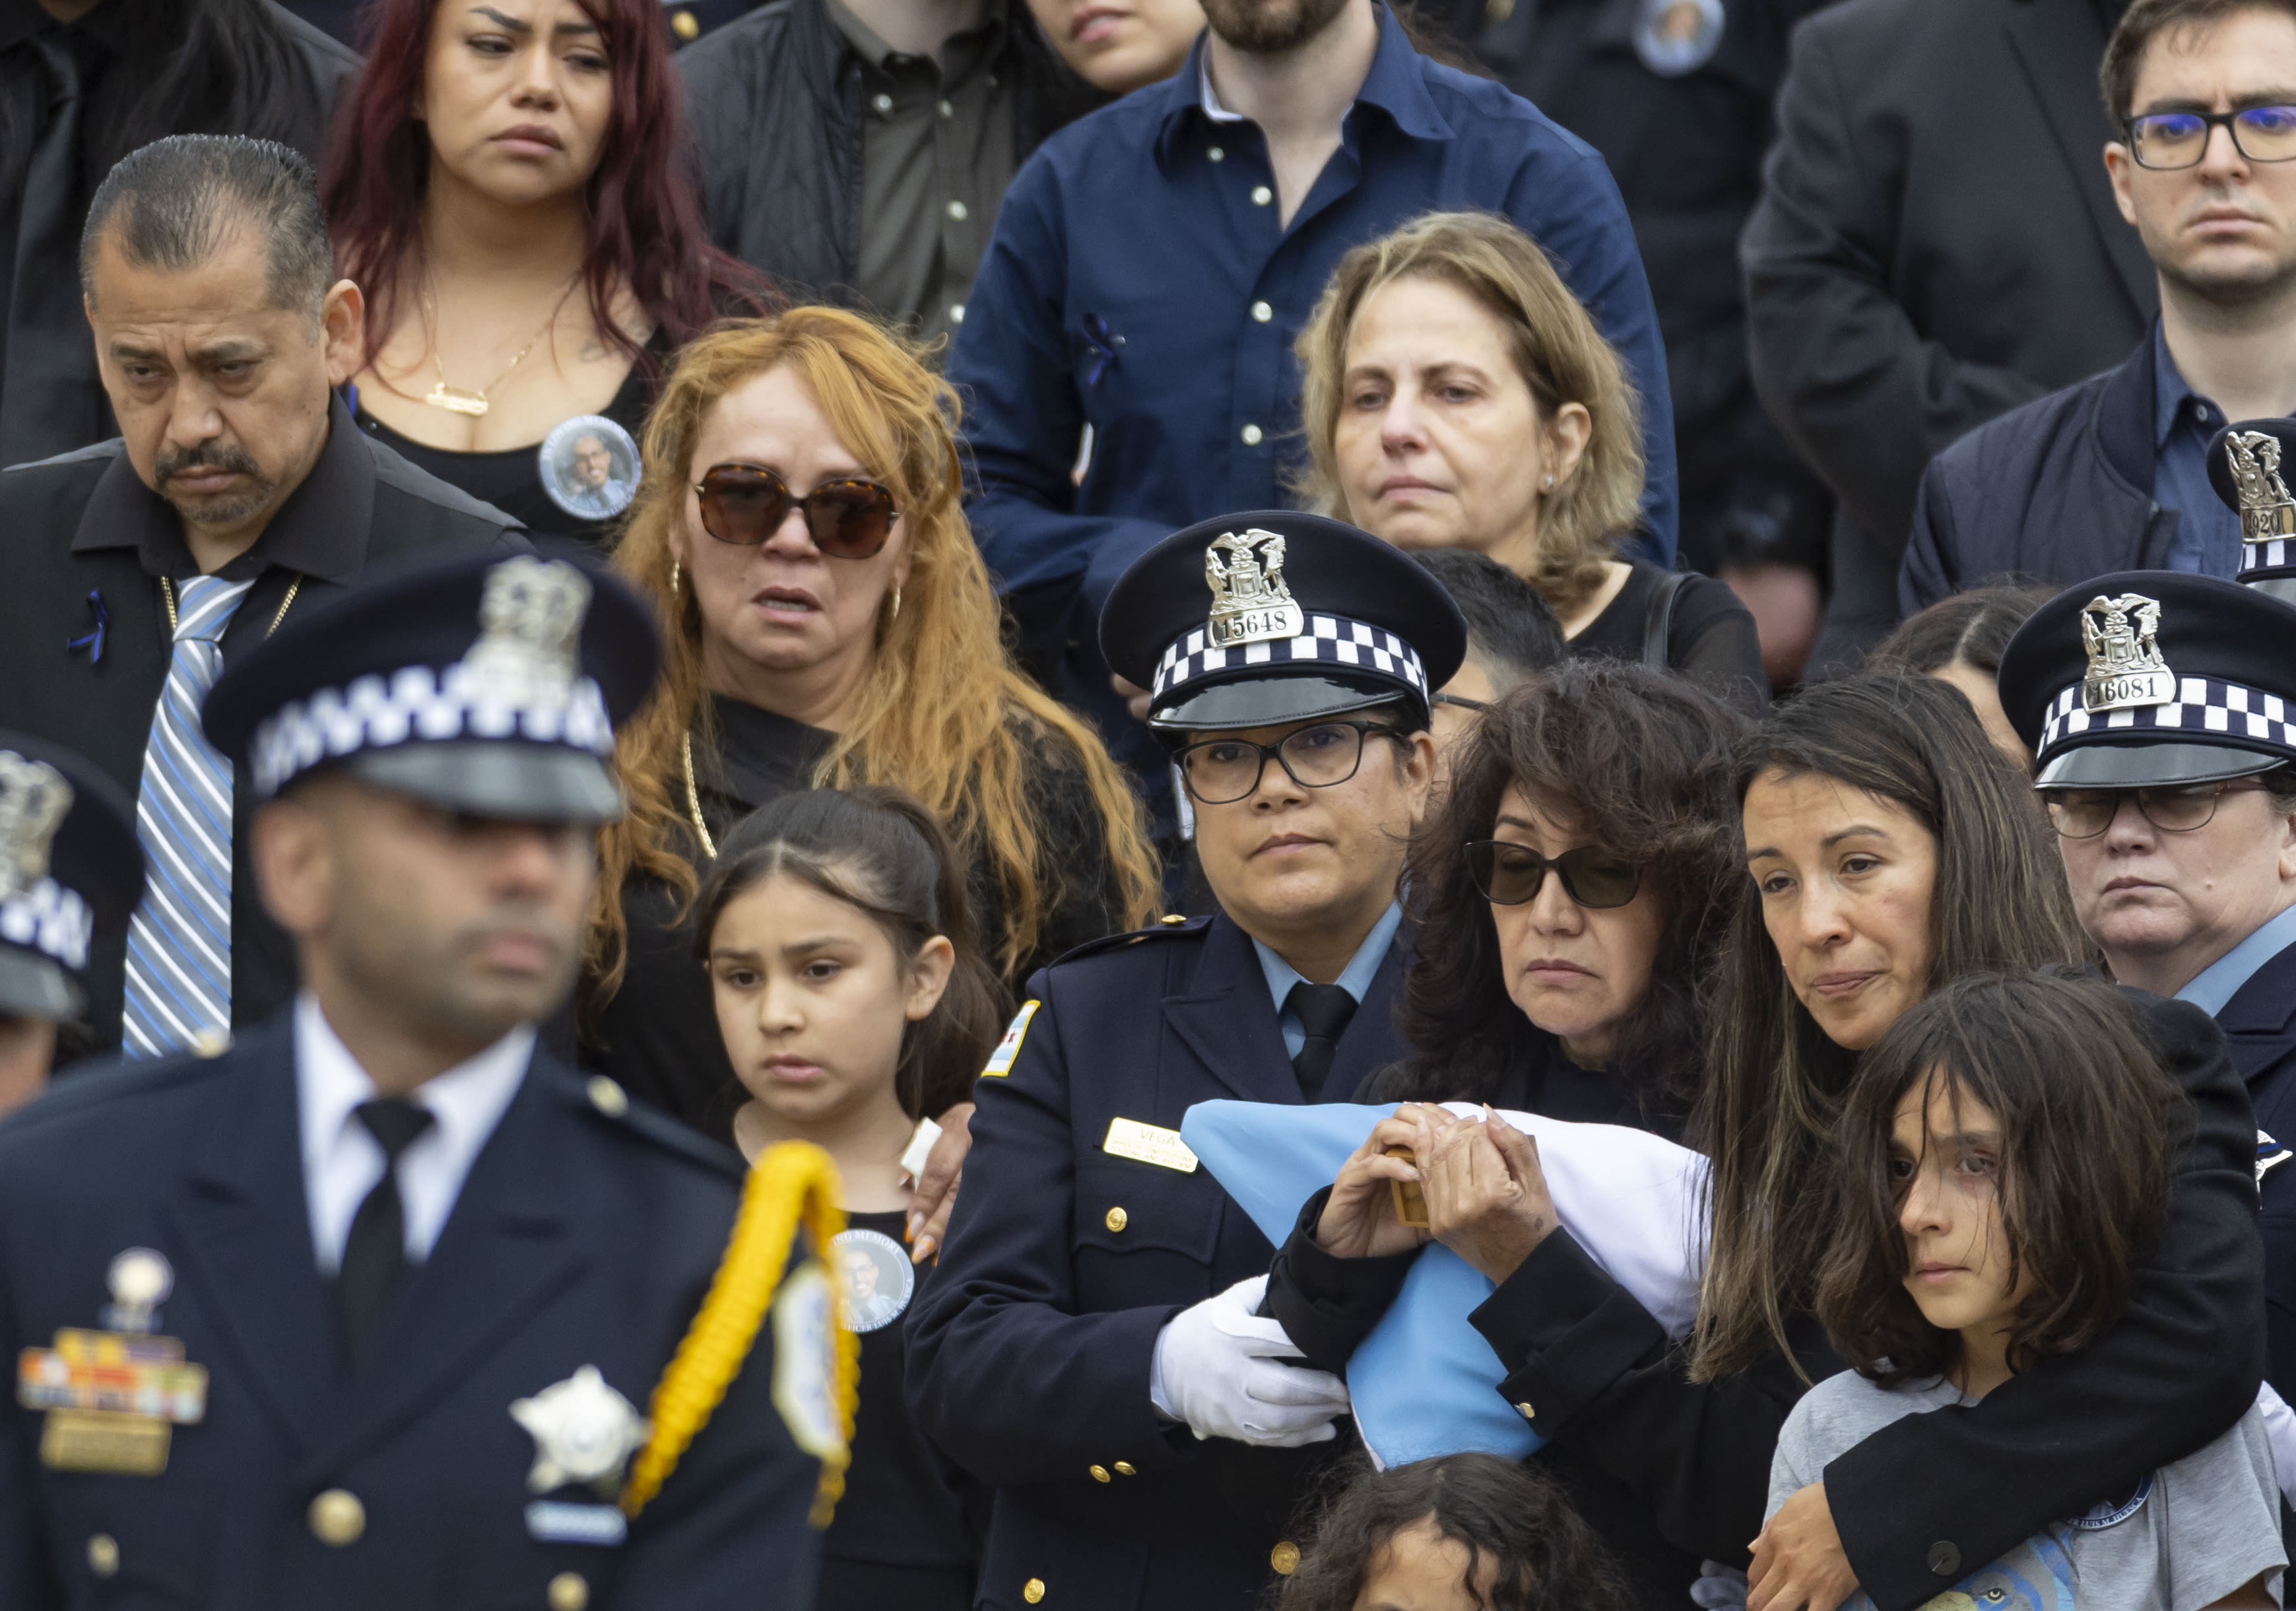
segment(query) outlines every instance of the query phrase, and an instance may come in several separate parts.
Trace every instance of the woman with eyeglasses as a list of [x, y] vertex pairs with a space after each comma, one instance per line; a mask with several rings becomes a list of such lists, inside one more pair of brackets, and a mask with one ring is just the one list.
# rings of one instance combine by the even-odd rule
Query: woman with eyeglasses
[[[2261, 1366], [2262, 1260], [2256, 1228], [2252, 1118], [2219, 1034], [2195, 1008], [2136, 997], [2157, 1055], [2192, 1100], [2161, 1236], [2137, 1264], [2130, 1302], [2119, 1322], [2079, 1353], [2050, 1359], [1977, 1406], [1898, 1421], [1860, 1443], [1764, 1522], [1768, 1466], [1786, 1415], [1810, 1384], [1843, 1368], [1814, 1317], [1815, 1284], [1835, 1212], [1823, 1184], [1840, 1104], [1857, 1057], [1931, 990], [1969, 972], [2024, 972], [2087, 957], [2044, 820], [1962, 696], [1935, 678], [1877, 672], [1806, 689], [1740, 742], [1731, 771], [1748, 884], [1717, 944], [1715, 1018], [1686, 1138], [1710, 1158], [1708, 1261], [1693, 1336], [1680, 1345], [1555, 1226], [1538, 1169], [1505, 1160], [1489, 1190], [1447, 1196], [1465, 1211], [1430, 1228], [1498, 1286], [1472, 1319], [1508, 1372], [1498, 1389], [1566, 1460], [1574, 1455], [1630, 1496], [1657, 1535], [1719, 1580], [1750, 1566], [1749, 1611], [1832, 1607], [1859, 1587], [1877, 1604], [1913, 1606], [1941, 1593], [2043, 1527], [2130, 1497], [2146, 1473], [2211, 1442], [2254, 1402]], [[1400, 1282], [1393, 1214], [1372, 1192], [1360, 1221], [1288, 1243], [1277, 1273], [1314, 1301], [1299, 1320], [1277, 1309], [1295, 1339], [1325, 1323], [1346, 1345], [1376, 1281]], [[1486, 1127], [1447, 1149], [1460, 1166], [1490, 1163]], [[1384, 1254], [1390, 1273], [1341, 1269], [1348, 1246]], [[1349, 1170], [1385, 1178], [1397, 1161], [1357, 1156]]]
[[646, 427], [644, 478], [614, 563], [661, 610], [665, 670], [655, 697], [617, 736], [627, 816], [603, 833], [580, 1007], [586, 1061], [700, 1129], [725, 1138], [742, 1094], [712, 1024], [707, 976], [693, 965], [685, 925], [698, 883], [734, 822], [791, 790], [890, 783], [929, 804], [968, 861], [980, 949], [1008, 988], [1075, 944], [1146, 921], [1155, 909], [1157, 875], [1128, 786], [1094, 735], [1016, 672], [1000, 640], [998, 610], [961, 508], [954, 397], [908, 343], [845, 310], [802, 306], [769, 319], [725, 323], [684, 348]]

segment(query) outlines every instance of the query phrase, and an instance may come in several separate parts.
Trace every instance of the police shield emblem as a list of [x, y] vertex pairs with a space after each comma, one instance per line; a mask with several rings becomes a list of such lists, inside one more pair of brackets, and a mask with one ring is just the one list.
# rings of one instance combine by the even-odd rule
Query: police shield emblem
[[29, 760], [12, 752], [0, 751], [0, 900], [27, 894], [47, 875], [52, 842], [73, 801], [73, 790], [59, 770], [45, 762]]
[[1305, 616], [1292, 596], [1283, 575], [1286, 544], [1283, 536], [1254, 527], [1241, 533], [1225, 532], [1206, 547], [1205, 577], [1213, 596], [1207, 625], [1207, 640], [1214, 648], [1300, 637]]
[[2267, 432], [2234, 431], [2225, 437], [2225, 448], [2233, 481], [2238, 493], [2243, 542], [2259, 542], [2296, 534], [2296, 503], [2280, 473], [2282, 456], [2280, 440]]
[[2079, 621], [2089, 666], [2080, 689], [2083, 709], [2091, 713], [2152, 707], [2175, 702], [2177, 685], [2156, 643], [2161, 611], [2160, 601], [2132, 593], [2112, 598], [2100, 595], [2083, 608]]

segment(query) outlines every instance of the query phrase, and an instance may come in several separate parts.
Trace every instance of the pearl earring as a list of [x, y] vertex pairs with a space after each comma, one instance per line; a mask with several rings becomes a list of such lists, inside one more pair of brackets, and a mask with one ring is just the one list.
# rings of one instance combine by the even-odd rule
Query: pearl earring
[[1541, 483], [1543, 490], [1552, 490], [1554, 485], [1554, 477], [1551, 473], [1544, 476]]

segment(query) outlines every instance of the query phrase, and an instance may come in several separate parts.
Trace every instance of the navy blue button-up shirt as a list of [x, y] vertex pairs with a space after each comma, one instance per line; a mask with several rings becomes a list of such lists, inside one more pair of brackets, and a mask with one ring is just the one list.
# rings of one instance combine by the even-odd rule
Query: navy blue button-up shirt
[[[1344, 252], [1432, 210], [1501, 212], [1538, 239], [1621, 353], [1643, 400], [1648, 473], [1644, 553], [1671, 560], [1677, 501], [1669, 399], [1658, 323], [1626, 210], [1601, 156], [1510, 92], [1420, 56], [1382, 6], [1377, 53], [1332, 155], [1285, 229], [1263, 136], [1254, 123], [1210, 118], [1202, 103], [1202, 40], [1182, 72], [1069, 126], [1031, 156], [1006, 195], [948, 366], [967, 407], [965, 435], [979, 478], [971, 519], [988, 563], [1004, 591], [1079, 585], [1092, 618], [1130, 560], [1172, 530], [1225, 512], [1285, 505], [1284, 475], [1302, 460], [1293, 342]], [[1095, 442], [1081, 486], [1071, 481], [1082, 430], [1089, 423]]]
[[2179, 372], [2167, 347], [2161, 324], [2156, 318], [2153, 328], [2156, 386], [2156, 455], [2152, 490], [2154, 503], [2177, 512], [2180, 519], [2164, 561], [2168, 569], [2236, 579], [2243, 555], [2240, 515], [2222, 502], [2210, 481], [2206, 456], [2209, 441], [2226, 422], [2222, 410], [2191, 389]]

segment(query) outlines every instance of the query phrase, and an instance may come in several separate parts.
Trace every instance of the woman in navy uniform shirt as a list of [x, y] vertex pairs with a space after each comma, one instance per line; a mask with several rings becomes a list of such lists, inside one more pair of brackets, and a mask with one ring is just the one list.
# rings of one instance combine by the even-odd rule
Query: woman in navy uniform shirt
[[1278, 1324], [1256, 1314], [1273, 1249], [1183, 1147], [1177, 1130], [1189, 1105], [1219, 1097], [1283, 1103], [1346, 1098], [1365, 1074], [1403, 1051], [1390, 1013], [1404, 959], [1397, 893], [1406, 839], [1427, 804], [1434, 767], [1428, 693], [1449, 680], [1464, 657], [1464, 625], [1441, 587], [1409, 556], [1337, 522], [1261, 511], [1202, 522], [1159, 543], [1118, 581], [1103, 614], [1103, 646], [1116, 672], [1151, 690], [1150, 724], [1174, 749], [1216, 914], [1079, 948], [1029, 980], [1023, 1005], [977, 1085], [972, 1149], [937, 1279], [911, 1311], [907, 1377], [912, 1408], [934, 1441], [997, 1492], [978, 1598], [981, 1606], [1244, 1611], [1299, 1558], [1285, 1532], [1315, 1444], [1332, 1441], [1347, 1401], [1337, 1378], [1302, 1367]]

